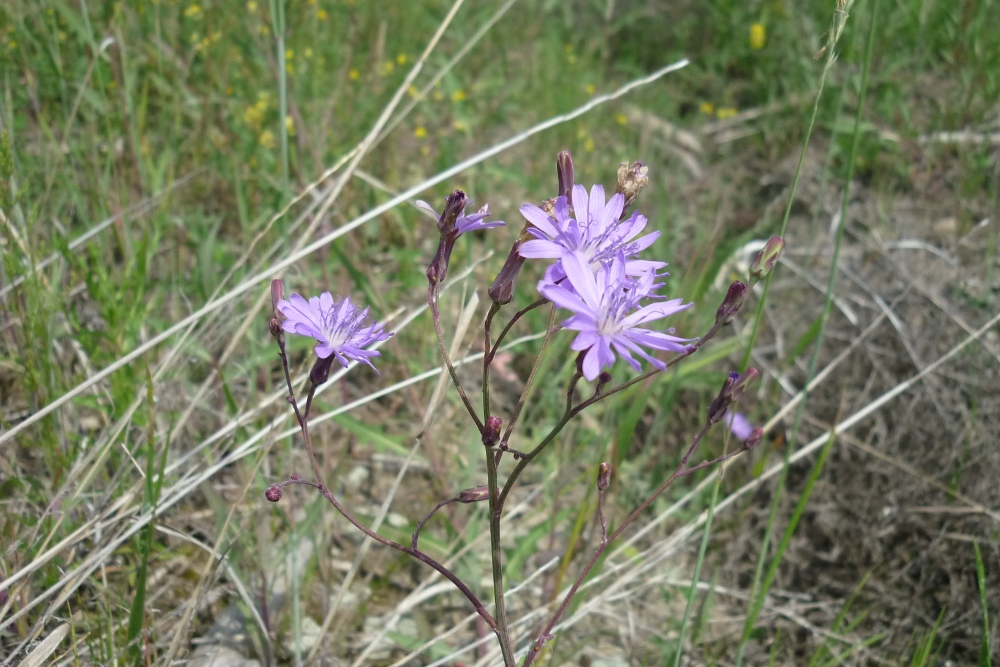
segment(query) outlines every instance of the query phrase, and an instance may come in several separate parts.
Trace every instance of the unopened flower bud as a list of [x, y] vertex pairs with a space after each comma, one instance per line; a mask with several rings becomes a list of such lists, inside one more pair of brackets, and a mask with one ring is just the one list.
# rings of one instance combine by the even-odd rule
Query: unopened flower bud
[[731, 394], [732, 388], [740, 377], [738, 373], [734, 371], [728, 374], [719, 393], [710, 406], [708, 410], [708, 424], [714, 424], [722, 419], [732, 401]]
[[283, 493], [282, 489], [278, 484], [272, 483], [267, 488], [264, 495], [267, 500], [272, 503], [277, 502], [282, 498]]
[[272, 317], [279, 318], [280, 314], [277, 308], [277, 304], [284, 299], [283, 282], [279, 279], [272, 279], [270, 287], [272, 306]]
[[518, 275], [526, 259], [520, 255], [519, 248], [525, 242], [534, 238], [528, 231], [527, 223], [513, 245], [507, 259], [488, 290], [488, 294], [493, 302], [499, 305], [506, 305], [512, 301]]
[[574, 185], [574, 166], [571, 155], [568, 151], [561, 151], [557, 157], [558, 195], [561, 196], [571, 197], [571, 193]]
[[321, 358], [317, 358], [316, 362], [311, 370], [309, 375], [310, 381], [313, 385], [318, 386], [324, 383], [328, 380], [331, 367], [335, 357], [332, 355], [325, 359]]
[[489, 489], [485, 486], [480, 486], [460, 491], [458, 497], [458, 501], [462, 503], [474, 503], [489, 499]]
[[445, 209], [439, 217], [438, 224], [440, 235], [439, 244], [434, 257], [426, 272], [429, 283], [433, 286], [443, 282], [445, 278], [453, 249], [458, 237], [455, 228], [456, 222], [464, 210], [467, 200], [466, 194], [461, 190], [456, 190], [446, 198]]
[[268, 325], [269, 331], [273, 338], [280, 339], [283, 335], [283, 331], [282, 326], [280, 320], [276, 317], [272, 317], [269, 321]]
[[727, 325], [731, 323], [734, 317], [743, 305], [748, 290], [747, 285], [739, 281], [734, 281], [730, 286], [724, 299], [717, 311], [716, 320], [716, 325]]
[[485, 446], [490, 447], [494, 445], [499, 441], [502, 424], [502, 418], [495, 416], [490, 416], [485, 422], [482, 434], [482, 441]]
[[749, 276], [752, 281], [759, 281], [767, 278], [770, 274], [777, 262], [784, 248], [784, 242], [781, 237], [775, 236], [768, 240], [764, 247], [757, 254], [751, 262], [749, 270]]
[[744, 441], [744, 448], [749, 450], [754, 448], [758, 444], [762, 437], [764, 433], [762, 427], [755, 427], [750, 436]]
[[610, 486], [611, 476], [611, 470], [609, 462], [603, 462], [599, 465], [597, 479], [597, 488], [602, 491], [606, 490]]
[[759, 371], [755, 368], [751, 367], [741, 375], [732, 386], [731, 391], [731, 402], [736, 402], [740, 400], [748, 387], [759, 377]]
[[[625, 198], [625, 210], [634, 202], [641, 190], [647, 186], [649, 181], [648, 174], [648, 167], [644, 166], [640, 160], [630, 164], [626, 162], [620, 164], [617, 174], [617, 181], [616, 192], [622, 194]], [[623, 209], [622, 217], [626, 215]]]

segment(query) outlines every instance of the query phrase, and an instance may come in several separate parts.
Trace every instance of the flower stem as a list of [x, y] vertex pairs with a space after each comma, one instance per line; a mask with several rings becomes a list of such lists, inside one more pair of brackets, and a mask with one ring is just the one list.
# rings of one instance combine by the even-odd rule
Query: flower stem
[[[522, 667], [529, 667], [547, 640], [559, 619], [563, 615], [589, 573], [614, 540], [620, 536], [629, 525], [635, 521], [676, 479], [702, 467], [724, 460], [727, 456], [702, 464], [691, 469], [686, 468], [688, 462], [698, 444], [713, 424], [706, 424], [694, 437], [692, 443], [673, 474], [666, 480], [628, 516], [618, 528], [606, 539], [602, 539], [601, 543], [589, 560], [564, 598], [559, 607], [540, 632], [534, 645], [525, 658]], [[733, 455], [747, 450], [742, 448]]]
[[509, 635], [506, 613], [503, 583], [503, 555], [500, 543], [500, 526], [501, 512], [498, 503], [498, 457], [487, 447], [486, 455], [489, 495], [491, 556], [493, 587], [496, 611], [496, 625], [494, 629], [498, 637], [505, 666], [514, 667], [515, 661]]
[[440, 321], [440, 310], [438, 306], [436, 288], [430, 287], [428, 293], [428, 303], [431, 310], [440, 353], [448, 369], [453, 382], [466, 408], [481, 433], [484, 429], [484, 424], [471, 402], [458, 376], [446, 345]]

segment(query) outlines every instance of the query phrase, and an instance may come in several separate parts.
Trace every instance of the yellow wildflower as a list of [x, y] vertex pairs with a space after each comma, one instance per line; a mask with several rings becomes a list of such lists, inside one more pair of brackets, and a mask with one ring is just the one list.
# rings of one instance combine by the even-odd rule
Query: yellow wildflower
[[395, 65], [393, 61], [389, 60], [382, 63], [379, 69], [379, 74], [384, 77], [390, 75], [394, 71]]
[[270, 130], [265, 130], [258, 137], [259, 144], [263, 147], [268, 149], [272, 149], [276, 147], [277, 143], [275, 136]]
[[731, 107], [724, 107], [718, 109], [716, 115], [719, 120], [724, 120], [730, 118], [735, 117], [738, 113], [736, 109]]
[[418, 139], [422, 139], [426, 138], [427, 134], [428, 134], [426, 128], [422, 126], [417, 126], [414, 131], [414, 136]]
[[398, 54], [396, 58], [396, 62], [400, 65], [405, 65], [408, 59], [406, 55], [407, 54], [400, 53], [402, 54]]
[[304, 51], [304, 57], [308, 59], [313, 57], [313, 51], [311, 48], [307, 47]]
[[751, 48], [757, 50], [761, 49], [765, 46], [766, 40], [766, 33], [765, 26], [760, 23], [755, 23], [750, 26], [750, 31], [749, 40]]
[[714, 114], [714, 106], [711, 102], [705, 101], [700, 104], [699, 109], [701, 113], [705, 114], [710, 115]]
[[185, 9], [183, 13], [185, 17], [193, 17], [197, 15], [201, 12], [201, 7], [197, 4], [192, 4]]
[[587, 84], [585, 87], [585, 91], [586, 91], [588, 95], [594, 95], [596, 91], [596, 88], [594, 84]]
[[350, 71], [349, 69], [348, 75], [351, 80], [357, 80], [360, 78], [360, 74], [358, 70], [354, 68], [353, 67]]
[[461, 120], [456, 120], [453, 124], [454, 129], [459, 132], [463, 132], [468, 131], [469, 127], [467, 123]]
[[584, 144], [584, 150], [587, 152], [593, 152], [595, 149], [595, 143], [592, 137], [588, 136]]
[[464, 91], [460, 89], [454, 92], [451, 96], [452, 101], [456, 102], [460, 102], [466, 100], [466, 95]]
[[622, 113], [617, 113], [615, 117], [616, 122], [620, 125], [625, 125], [628, 123], [628, 119], [626, 115]]
[[285, 52], [285, 56], [286, 60], [292, 60], [294, 57], [294, 50], [289, 48]]
[[286, 116], [285, 120], [285, 124], [288, 135], [292, 137], [296, 136], [296, 129], [294, 121], [292, 117]]
[[411, 84], [407, 90], [408, 95], [412, 98], [416, 98], [418, 96], [419, 92], [415, 85]]
[[257, 3], [253, 0], [249, 0], [246, 4], [246, 10], [251, 13], [255, 13], [258, 7]]
[[317, 10], [316, 15], [317, 19], [321, 21], [326, 21], [328, 18], [328, 12], [324, 9], [321, 8]]

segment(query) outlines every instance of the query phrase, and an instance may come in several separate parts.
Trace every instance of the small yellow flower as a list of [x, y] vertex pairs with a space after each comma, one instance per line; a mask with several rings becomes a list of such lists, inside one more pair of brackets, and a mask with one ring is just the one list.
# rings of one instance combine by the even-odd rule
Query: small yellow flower
[[394, 70], [395, 66], [394, 62], [390, 60], [391, 61], [386, 61], [381, 64], [379, 70], [379, 74], [384, 77], [390, 75]]
[[584, 150], [587, 152], [593, 152], [595, 149], [595, 143], [592, 137], [587, 137], [587, 138], [584, 144]]
[[418, 139], [422, 139], [426, 138], [427, 134], [428, 134], [426, 128], [422, 126], [417, 126], [414, 131], [414, 136]]
[[196, 44], [200, 40], [200, 36], [197, 32], [191, 34], [189, 39], [192, 44]]
[[459, 132], [463, 132], [468, 131], [469, 127], [467, 123], [461, 120], [456, 120], [453, 124], [454, 129]]
[[296, 127], [293, 118], [287, 115], [285, 119], [285, 124], [288, 135], [292, 137], [296, 136]]
[[408, 59], [406, 54], [400, 53], [402, 54], [398, 54], [396, 58], [396, 62], [400, 65], [404, 65], [407, 63]]
[[14, 39], [10, 39], [8, 42], [8, 49], [12, 50], [16, 48], [17, 47], [17, 43]]
[[294, 57], [294, 50], [289, 48], [285, 52], [285, 56], [286, 60], [292, 60]]
[[719, 120], [724, 120], [730, 118], [735, 117], [738, 113], [736, 109], [731, 107], [724, 107], [718, 109], [716, 115]]
[[253, 0], [249, 0], [246, 4], [246, 10], [251, 13], [255, 13], [258, 7], [257, 3]]
[[53, 10], [50, 6], [50, 8], [46, 9], [46, 13], [48, 16], [52, 16], [53, 14]]
[[628, 119], [626, 115], [622, 113], [618, 113], [615, 117], [616, 122], [620, 125], [627, 125]]
[[454, 92], [451, 96], [452, 102], [461, 102], [466, 99], [466, 95], [464, 91], [460, 89]]
[[596, 88], [594, 84], [587, 84], [585, 87], [585, 91], [586, 91], [588, 95], [594, 95], [596, 91]]
[[705, 114], [710, 115], [714, 114], [714, 106], [711, 102], [705, 101], [700, 104], [699, 109], [701, 113]]
[[313, 54], [313, 50], [311, 48], [307, 47], [304, 51], [304, 57], [308, 59], [312, 58]]
[[357, 80], [360, 78], [360, 74], [358, 70], [354, 68], [352, 68], [348, 73], [349, 79], [353, 80]]
[[258, 137], [259, 144], [266, 149], [272, 149], [276, 147], [277, 143], [275, 136], [270, 130], [265, 130]]
[[193, 17], [197, 15], [201, 12], [200, 6], [196, 4], [192, 4], [185, 9], [183, 13], [185, 17]]
[[752, 49], [758, 50], [764, 48], [766, 41], [766, 33], [765, 26], [760, 23], [755, 23], [750, 26], [749, 42]]
[[266, 37], [270, 34], [270, 30], [268, 25], [263, 24], [258, 27], [258, 31], [261, 35]]
[[285, 68], [287, 73], [290, 74], [294, 74], [295, 71], [294, 66], [292, 63], [286, 63]]
[[326, 21], [328, 18], [328, 14], [325, 9], [319, 8], [316, 13], [316, 18], [320, 21]]
[[415, 85], [411, 84], [407, 90], [408, 95], [412, 98], [416, 98], [418, 96], [419, 92]]

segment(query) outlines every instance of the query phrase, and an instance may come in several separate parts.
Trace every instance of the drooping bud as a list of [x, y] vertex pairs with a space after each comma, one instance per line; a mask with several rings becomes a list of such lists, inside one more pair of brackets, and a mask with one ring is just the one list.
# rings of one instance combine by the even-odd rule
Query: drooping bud
[[277, 502], [282, 498], [283, 493], [282, 489], [278, 484], [272, 483], [267, 488], [264, 495], [267, 500], [272, 503]]
[[758, 252], [751, 262], [749, 270], [750, 280], [755, 282], [766, 279], [770, 274], [777, 262], [784, 248], [784, 242], [781, 237], [775, 236], [768, 240], [764, 247]]
[[525, 260], [519, 253], [520, 246], [525, 242], [534, 238], [528, 231], [529, 224], [526, 224], [513, 246], [503, 266], [488, 290], [488, 294], [493, 302], [499, 305], [506, 305], [512, 301], [517, 279]]
[[456, 222], [464, 210], [467, 200], [466, 194], [461, 190], [456, 190], [446, 198], [445, 209], [439, 217], [438, 226], [440, 234], [439, 244], [433, 259], [426, 272], [428, 280], [432, 287], [443, 282], [446, 276], [451, 255], [459, 234], [455, 232]]
[[749, 450], [754, 448], [760, 441], [764, 433], [762, 427], [755, 427], [750, 436], [744, 441], [744, 448]]
[[739, 311], [743, 304], [748, 290], [747, 285], [739, 281], [734, 281], [730, 286], [724, 299], [717, 311], [716, 318], [716, 325], [727, 325], [731, 323], [734, 317]]
[[494, 446], [499, 441], [502, 424], [502, 418], [495, 416], [491, 416], [486, 419], [482, 434], [482, 441], [485, 446], [490, 447]]
[[565, 196], [570, 198], [574, 184], [574, 166], [571, 155], [568, 151], [561, 151], [557, 157], [558, 196]]
[[[625, 198], [625, 209], [627, 210], [629, 206], [633, 203], [641, 191], [647, 186], [649, 181], [648, 174], [648, 167], [644, 166], [640, 160], [630, 164], [626, 162], [620, 164], [617, 174], [617, 181], [616, 192], [622, 194]], [[622, 217], [626, 217], [626, 213], [623, 209]]]
[[458, 497], [458, 501], [462, 503], [474, 503], [489, 499], [489, 489], [485, 486], [480, 486], [460, 491]]
[[603, 491], [610, 487], [611, 473], [610, 463], [606, 462], [603, 462], [599, 465], [597, 479], [597, 488], [601, 491]]

